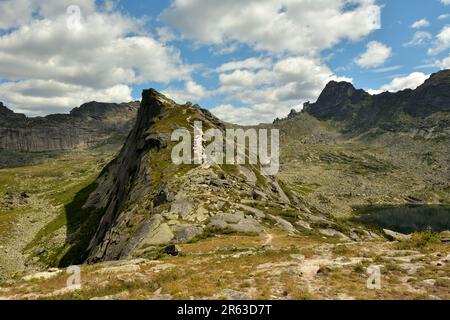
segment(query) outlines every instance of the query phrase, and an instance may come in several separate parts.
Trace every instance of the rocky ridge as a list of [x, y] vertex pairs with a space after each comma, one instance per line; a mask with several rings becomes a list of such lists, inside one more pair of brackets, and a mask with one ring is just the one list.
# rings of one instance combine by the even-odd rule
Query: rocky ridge
[[69, 114], [56, 114], [43, 117], [30, 118], [22, 114], [15, 113], [0, 102], [0, 150], [33, 152], [63, 150], [91, 147], [116, 135], [126, 136], [134, 123], [139, 102], [123, 103], [121, 104], [90, 102], [72, 110]]
[[[101, 218], [87, 246], [81, 248], [82, 254], [77, 256], [78, 261], [71, 260], [70, 255], [63, 259], [63, 264], [86, 262], [95, 262], [142, 257], [153, 257], [160, 252], [161, 248], [169, 244], [184, 243], [222, 233], [261, 234], [269, 226], [276, 226], [292, 235], [299, 234], [299, 230], [312, 230], [316, 225], [318, 234], [346, 239], [372, 238], [371, 234], [362, 230], [357, 231], [338, 226], [332, 219], [311, 207], [295, 194], [289, 193], [275, 177], [266, 177], [262, 175], [258, 166], [242, 165], [238, 166], [222, 165], [174, 165], [171, 160], [171, 148], [175, 143], [170, 140], [172, 130], [183, 127], [192, 130], [194, 121], [203, 121], [203, 127], [225, 130], [224, 124], [207, 111], [191, 104], [179, 105], [154, 90], [145, 90], [136, 123], [118, 157], [105, 168], [95, 183], [96, 187], [83, 205], [83, 210], [100, 212]], [[77, 238], [69, 236], [67, 246], [80, 253]]]
[[[414, 90], [407, 89], [396, 93], [385, 92], [377, 95], [371, 95], [363, 90], [355, 88], [351, 83], [331, 81], [325, 88], [315, 103], [306, 103], [301, 113], [306, 113], [324, 121], [332, 120], [342, 124], [348, 132], [360, 133], [375, 129], [385, 132], [407, 132], [427, 138], [448, 135], [450, 124], [450, 70], [445, 70], [434, 74], [420, 86]], [[297, 113], [293, 112], [289, 115], [288, 119], [292, 119]]]

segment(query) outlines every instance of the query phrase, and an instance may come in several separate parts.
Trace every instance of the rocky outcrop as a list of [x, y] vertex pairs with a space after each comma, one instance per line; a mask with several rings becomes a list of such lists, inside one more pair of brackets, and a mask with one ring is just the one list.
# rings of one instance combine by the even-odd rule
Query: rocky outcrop
[[355, 105], [359, 104], [366, 99], [370, 99], [370, 95], [363, 90], [356, 90], [351, 83], [330, 81], [322, 92], [315, 104], [310, 104], [306, 106], [305, 111], [321, 120], [326, 120], [331, 119], [341, 121], [352, 117], [352, 116], [355, 111]]
[[44, 117], [29, 118], [22, 114], [15, 113], [0, 103], [0, 150], [27, 151], [49, 151], [91, 147], [115, 135], [126, 136], [134, 123], [139, 103], [135, 102], [118, 104], [90, 102], [72, 110], [69, 114], [57, 114]]
[[[140, 257], [153, 258], [162, 252], [167, 245], [187, 242], [216, 234], [241, 233], [252, 235], [261, 233], [267, 228], [289, 229], [291, 234], [295, 234], [297, 226], [301, 229], [312, 220], [307, 217], [313, 216], [307, 207], [296, 197], [288, 196], [276, 178], [262, 175], [258, 165], [198, 165], [192, 164], [175, 165], [171, 159], [171, 152], [177, 142], [171, 141], [171, 133], [178, 127], [193, 131], [194, 121], [202, 121], [203, 127], [224, 130], [226, 125], [206, 111], [190, 104], [179, 105], [152, 89], [144, 91], [136, 123], [117, 158], [106, 167], [95, 183], [95, 190], [90, 193], [81, 210], [100, 213], [101, 218], [93, 231], [83, 233], [91, 235], [89, 239], [76, 238], [80, 235], [79, 229], [69, 230], [66, 245], [76, 249], [78, 260], [65, 259], [63, 264], [88, 263]], [[300, 227], [277, 217], [281, 212], [290, 216], [293, 222], [304, 221]], [[314, 217], [328, 221], [326, 217], [316, 211]]]
[[425, 83], [414, 90], [405, 90], [395, 93], [386, 92], [376, 95], [371, 95], [363, 90], [357, 90], [351, 83], [331, 81], [325, 88], [315, 104], [305, 104], [303, 112], [313, 116], [320, 120], [332, 120], [344, 124], [348, 130], [360, 132], [375, 128], [385, 131], [400, 132], [413, 132], [420, 136], [426, 137], [431, 135], [436, 136], [450, 127], [450, 119], [448, 115], [450, 110], [450, 70], [445, 70], [432, 75]]

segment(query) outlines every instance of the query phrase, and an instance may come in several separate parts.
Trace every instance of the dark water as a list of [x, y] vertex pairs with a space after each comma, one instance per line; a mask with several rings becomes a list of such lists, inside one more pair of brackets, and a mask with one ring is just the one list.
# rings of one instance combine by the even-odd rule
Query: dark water
[[378, 206], [356, 207], [354, 208], [356, 212], [360, 212], [358, 216], [352, 219], [353, 222], [361, 223], [367, 225], [384, 228], [403, 233], [408, 234], [413, 232], [431, 230], [436, 232], [440, 232], [450, 230], [450, 206], [430, 205], [409, 205], [407, 206]]

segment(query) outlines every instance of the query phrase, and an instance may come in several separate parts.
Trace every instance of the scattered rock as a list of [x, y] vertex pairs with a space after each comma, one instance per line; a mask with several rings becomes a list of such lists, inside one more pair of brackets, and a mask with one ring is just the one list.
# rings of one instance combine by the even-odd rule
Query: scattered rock
[[266, 216], [263, 211], [256, 208], [251, 207], [246, 205], [241, 204], [237, 204], [239, 208], [240, 208], [243, 210], [253, 214], [256, 218], [261, 219], [262, 219]]
[[186, 243], [192, 240], [196, 237], [201, 235], [204, 231], [199, 227], [195, 225], [189, 225], [183, 224], [185, 225], [175, 225], [171, 227], [172, 231], [173, 232], [175, 236], [174, 241], [182, 243]]
[[109, 261], [98, 263], [97, 265], [103, 268], [119, 267], [124, 266], [136, 265], [136, 266], [156, 264], [162, 263], [159, 261], [153, 261], [145, 259], [140, 258], [138, 259], [125, 260]]
[[211, 218], [208, 227], [213, 229], [226, 230], [231, 230], [235, 232], [242, 233], [258, 233], [262, 232], [262, 228], [259, 222], [252, 217], [246, 216], [242, 213], [238, 213], [236, 214], [223, 214], [217, 215]]
[[27, 199], [31, 197], [31, 194], [27, 192], [22, 192], [20, 195], [21, 198], [23, 199]]
[[441, 242], [444, 243], [449, 244], [450, 242], [450, 231], [444, 231], [440, 233], [441, 238]]
[[411, 239], [411, 236], [396, 232], [391, 230], [385, 229], [383, 229], [385, 236], [389, 241], [407, 241]]
[[209, 211], [205, 208], [202, 206], [200, 206], [196, 211], [186, 218], [185, 219], [185, 220], [194, 222], [198, 222], [200, 223], [206, 221], [209, 217]]
[[150, 225], [149, 230], [145, 238], [142, 242], [142, 246], [155, 245], [159, 245], [168, 243], [174, 238], [174, 234], [172, 233], [171, 229], [168, 224], [163, 222], [164, 218], [159, 215], [155, 215], [157, 216], [152, 217], [150, 221]]
[[305, 221], [301, 220], [298, 221], [294, 224], [300, 227], [308, 230], [312, 230], [312, 229], [309, 223]]
[[436, 280], [434, 279], [425, 279], [427, 280], [423, 280], [421, 283], [428, 286], [434, 286], [436, 282]]
[[332, 229], [319, 229], [319, 232], [324, 235], [330, 237], [337, 237], [341, 239], [346, 241], [350, 241], [351, 239], [344, 234], [336, 230]]
[[331, 267], [327, 266], [322, 266], [317, 270], [317, 274], [320, 275], [326, 275], [331, 273], [332, 271]]
[[150, 269], [150, 271], [158, 273], [163, 271], [167, 271], [172, 269], [175, 268], [175, 265], [168, 263], [161, 263], [163, 264], [158, 264]]
[[172, 300], [173, 298], [173, 296], [169, 294], [162, 294], [162, 288], [158, 288], [160, 289], [156, 290], [150, 298], [147, 299], [150, 300], [160, 300], [165, 301]]
[[280, 217], [279, 216], [269, 215], [269, 217], [275, 221], [277, 226], [281, 228], [283, 230], [289, 233], [289, 234], [293, 234], [297, 233], [297, 231], [293, 226], [291, 223]]
[[239, 166], [239, 171], [242, 175], [246, 177], [246, 181], [249, 183], [253, 185], [255, 185], [257, 181], [257, 177], [255, 173], [251, 170], [243, 166]]
[[170, 211], [172, 213], [179, 214], [180, 218], [184, 219], [185, 218], [190, 215], [193, 209], [193, 205], [192, 202], [186, 199], [181, 199], [183, 200], [176, 200], [176, 201], [172, 203]]

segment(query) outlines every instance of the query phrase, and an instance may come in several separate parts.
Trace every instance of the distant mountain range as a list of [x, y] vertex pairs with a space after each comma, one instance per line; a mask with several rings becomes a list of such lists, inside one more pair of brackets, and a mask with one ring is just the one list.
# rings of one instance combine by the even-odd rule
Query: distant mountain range
[[[386, 92], [378, 95], [371, 95], [361, 89], [356, 89], [351, 83], [330, 81], [325, 88], [315, 103], [305, 103], [303, 111], [298, 113], [293, 110], [287, 119], [291, 119], [300, 113], [306, 113], [320, 120], [341, 122], [344, 131], [360, 133], [371, 130], [414, 132], [419, 135], [426, 136], [437, 136], [441, 134], [447, 134], [450, 126], [450, 70], [445, 70], [432, 75], [425, 83], [414, 90], [405, 90], [395, 93]], [[129, 132], [134, 124], [139, 102], [121, 103], [122, 104], [91, 102], [74, 109], [68, 114], [56, 114], [43, 117], [29, 118], [22, 114], [15, 113], [0, 102], [0, 149], [19, 151], [40, 151], [63, 150], [92, 146], [116, 134], [124, 136]], [[281, 122], [278, 118], [275, 122]]]
[[139, 102], [121, 103], [122, 104], [90, 102], [72, 110], [69, 114], [57, 114], [40, 117], [30, 118], [22, 114], [15, 113], [0, 102], [0, 150], [29, 151], [35, 152], [42, 151], [63, 150], [89, 147], [106, 140], [114, 135], [126, 136], [134, 124]]
[[[424, 84], [413, 90], [405, 90], [395, 93], [386, 92], [376, 95], [372, 95], [361, 89], [356, 89], [351, 83], [330, 81], [319, 97], [316, 103], [306, 103], [302, 111], [320, 120], [339, 122], [343, 127], [343, 131], [359, 133], [375, 129], [382, 131], [405, 132], [413, 133], [427, 137], [447, 134], [450, 127], [450, 70], [445, 70], [432, 75]], [[300, 113], [293, 111], [287, 118], [291, 119]]]

